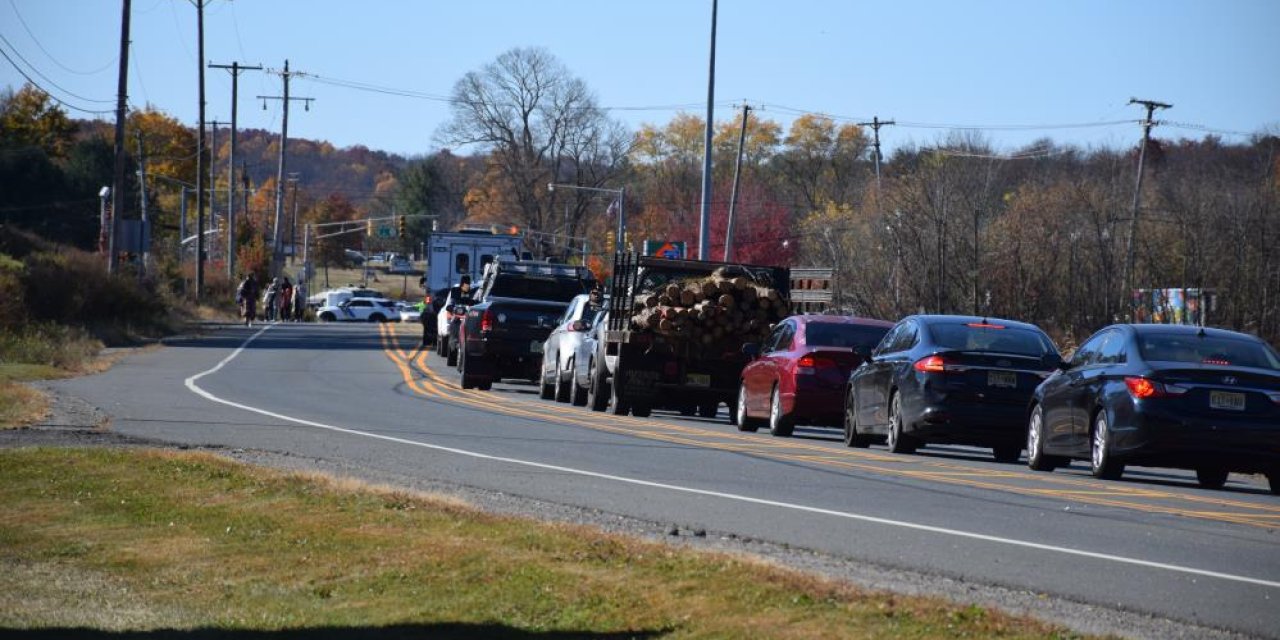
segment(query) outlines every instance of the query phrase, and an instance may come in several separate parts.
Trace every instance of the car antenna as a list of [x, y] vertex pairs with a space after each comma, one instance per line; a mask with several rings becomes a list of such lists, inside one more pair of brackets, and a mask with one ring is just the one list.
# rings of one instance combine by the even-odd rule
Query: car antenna
[[1206, 333], [1205, 329], [1203, 325], [1201, 325], [1198, 330], [1197, 335], [1197, 336], [1202, 338], [1206, 337]]

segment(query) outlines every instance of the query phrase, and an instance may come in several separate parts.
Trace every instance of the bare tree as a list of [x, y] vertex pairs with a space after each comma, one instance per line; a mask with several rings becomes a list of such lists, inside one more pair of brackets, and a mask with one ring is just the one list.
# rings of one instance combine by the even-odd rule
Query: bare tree
[[[468, 73], [453, 87], [452, 119], [439, 131], [439, 138], [449, 145], [474, 145], [489, 155], [486, 201], [509, 210], [510, 221], [528, 228], [546, 231], [560, 226], [546, 186], [550, 182], [565, 181], [594, 186], [609, 181], [621, 172], [631, 139], [622, 125], [608, 118], [585, 83], [570, 74], [566, 67], [547, 51], [540, 48], [515, 48], [506, 52], [480, 70]], [[575, 209], [572, 227], [582, 220], [586, 206]], [[545, 253], [546, 247], [534, 247]]]

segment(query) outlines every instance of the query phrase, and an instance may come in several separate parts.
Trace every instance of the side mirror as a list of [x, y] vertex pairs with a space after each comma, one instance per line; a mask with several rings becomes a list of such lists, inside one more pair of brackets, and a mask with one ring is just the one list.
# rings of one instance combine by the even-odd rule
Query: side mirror
[[1043, 359], [1046, 365], [1057, 370], [1067, 370], [1070, 366], [1068, 361], [1064, 359], [1058, 354], [1054, 353], [1046, 354]]
[[742, 346], [741, 351], [744, 354], [753, 359], [759, 356], [760, 350], [760, 345], [757, 343], [747, 343]]
[[864, 346], [858, 345], [854, 345], [852, 349], [853, 354], [863, 362], [870, 360], [870, 349]]
[[455, 315], [465, 315], [467, 311], [467, 306], [459, 304], [455, 305], [451, 308], [451, 312]]

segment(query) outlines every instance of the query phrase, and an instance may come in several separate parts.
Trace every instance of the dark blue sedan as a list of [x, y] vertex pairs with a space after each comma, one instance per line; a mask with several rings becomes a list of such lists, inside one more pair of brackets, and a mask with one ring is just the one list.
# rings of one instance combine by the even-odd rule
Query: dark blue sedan
[[885, 335], [868, 360], [850, 375], [845, 417], [845, 442], [850, 446], [865, 446], [882, 435], [893, 453], [910, 453], [926, 443], [951, 443], [991, 447], [998, 462], [1016, 462], [1025, 442], [1026, 407], [1034, 390], [1062, 361], [1049, 337], [1035, 325], [1008, 320], [948, 315], [915, 315], [901, 320]]
[[1280, 493], [1280, 356], [1267, 344], [1254, 336], [1225, 330], [1165, 325], [1112, 325], [1098, 332], [1081, 345], [1070, 361], [1037, 389], [1030, 410], [1027, 431], [1028, 462], [1031, 469], [1049, 471], [1074, 459], [1088, 460], [1094, 476], [1111, 480], [1121, 476], [1126, 464], [1194, 469], [1201, 487], [1220, 488], [1231, 471], [1267, 474], [1272, 493]]

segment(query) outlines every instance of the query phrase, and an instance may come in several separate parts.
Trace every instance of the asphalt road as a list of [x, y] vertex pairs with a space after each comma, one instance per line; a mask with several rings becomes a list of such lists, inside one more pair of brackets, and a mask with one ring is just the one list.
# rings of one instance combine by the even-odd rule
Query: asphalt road
[[438, 355], [416, 348], [420, 325], [298, 325], [227, 329], [128, 357], [104, 374], [59, 382], [57, 386], [108, 411], [116, 432], [180, 443], [258, 449], [324, 459], [660, 522], [675, 522], [896, 568], [1023, 590], [1261, 636], [1280, 635], [1280, 501], [1255, 477], [1232, 475], [1225, 491], [1202, 491], [1187, 472], [1132, 468], [1121, 482], [1094, 481], [1081, 464], [1050, 474], [994, 463], [985, 449], [930, 447], [913, 456], [890, 455], [881, 447], [847, 449], [836, 430], [799, 428], [791, 439], [739, 432], [727, 423], [724, 407], [716, 421], [658, 413], [649, 419], [618, 417], [538, 399], [533, 384], [499, 384], [491, 391], [462, 391]]

